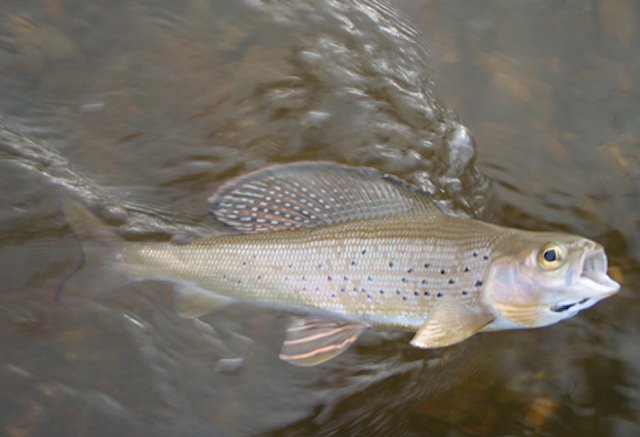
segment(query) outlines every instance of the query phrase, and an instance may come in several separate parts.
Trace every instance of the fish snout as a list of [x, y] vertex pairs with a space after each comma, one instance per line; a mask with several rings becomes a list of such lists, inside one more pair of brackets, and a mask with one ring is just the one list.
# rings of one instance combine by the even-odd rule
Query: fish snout
[[570, 295], [552, 305], [549, 309], [554, 313], [561, 314], [565, 317], [570, 317], [574, 315], [579, 311], [587, 308], [593, 305], [599, 301], [615, 293], [619, 290], [620, 286], [617, 282], [611, 279], [607, 274], [607, 258], [604, 250], [602, 246], [596, 243], [590, 242], [589, 250], [586, 250], [581, 260], [579, 267], [579, 275], [572, 288]]
[[610, 278], [607, 273], [607, 258], [603, 247], [596, 243], [594, 248], [586, 253], [582, 259], [581, 272], [579, 280], [579, 285], [586, 288], [584, 291], [590, 292], [590, 297], [598, 297], [603, 298], [615, 293], [619, 290], [620, 286], [617, 282]]

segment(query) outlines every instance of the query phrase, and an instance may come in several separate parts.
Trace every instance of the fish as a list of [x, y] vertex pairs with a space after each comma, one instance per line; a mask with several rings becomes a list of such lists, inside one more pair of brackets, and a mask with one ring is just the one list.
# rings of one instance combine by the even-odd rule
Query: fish
[[233, 232], [184, 242], [126, 242], [76, 199], [63, 200], [63, 210], [76, 236], [81, 240], [87, 266], [92, 259], [111, 266], [110, 275], [127, 281], [160, 280], [175, 283], [175, 310], [185, 317], [199, 318], [236, 301], [250, 301], [289, 312], [291, 316], [278, 357], [296, 366], [314, 366], [332, 359], [349, 349], [367, 327], [413, 331], [412, 346], [427, 349], [455, 345], [482, 331], [544, 327], [572, 317], [618, 291], [621, 286], [607, 275], [607, 259], [603, 246], [589, 239], [565, 233], [521, 230], [444, 213], [425, 192], [395, 176], [367, 167], [352, 167], [329, 162], [302, 162], [269, 166], [231, 180], [221, 185], [207, 201], [210, 216]]

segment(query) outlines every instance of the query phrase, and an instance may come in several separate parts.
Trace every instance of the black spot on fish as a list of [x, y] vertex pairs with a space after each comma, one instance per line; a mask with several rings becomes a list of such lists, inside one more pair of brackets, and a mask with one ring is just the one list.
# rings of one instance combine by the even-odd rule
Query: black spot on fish
[[367, 279], [368, 281], [372, 281], [374, 279], [370, 276], [368, 276]]
[[401, 292], [398, 288], [398, 290], [396, 290], [396, 294], [399, 295], [401, 294]]
[[288, 268], [292, 268], [292, 264], [290, 264], [289, 263]]
[[472, 253], [473, 257], [477, 257], [478, 255], [478, 253], [476, 252], [474, 252]]
[[306, 281], [306, 277], [304, 274], [302, 277], [302, 281]]
[[353, 287], [353, 291], [356, 291], [357, 293], [358, 289], [357, 287]]
[[411, 274], [413, 272], [413, 268], [409, 268], [407, 271], [407, 273]]
[[237, 283], [240, 284], [243, 282], [240, 280], [238, 280]]
[[468, 291], [464, 290], [462, 291], [462, 295], [466, 295], [464, 296], [468, 295]]
[[336, 298], [336, 295], [334, 294], [331, 295], [332, 298]]
[[346, 276], [344, 276], [344, 280], [347, 281], [350, 279]]
[[424, 291], [424, 296], [430, 296], [430, 292], [428, 291]]
[[332, 277], [330, 276], [327, 277], [328, 281], [332, 281]]
[[444, 295], [440, 292], [438, 292], [436, 295], [437, 298], [440, 298]]
[[324, 264], [318, 264], [318, 269], [322, 269], [323, 265]]
[[465, 266], [464, 271], [465, 272], [469, 272], [470, 270], [468, 266]]
[[450, 284], [454, 284], [455, 282], [456, 281], [452, 278], [450, 279], [449, 279], [448, 283]]
[[483, 258], [484, 260], [488, 260], [489, 258], [489, 256], [488, 255], [484, 255]]
[[407, 297], [406, 296], [402, 296], [402, 298], [405, 302], [407, 299]]
[[345, 288], [341, 288], [340, 290], [341, 292], [345, 292]]
[[286, 282], [287, 281], [290, 279], [287, 277], [284, 278]]
[[402, 282], [407, 282], [407, 280], [404, 276], [402, 279]]
[[245, 266], [246, 266], [247, 263], [246, 262], [242, 262], [242, 265]]
[[384, 290], [382, 289], [380, 290], [379, 291], [380, 294], [384, 294]]
[[319, 291], [319, 287], [317, 287], [316, 286], [315, 291]]
[[367, 249], [364, 249], [361, 251], [362, 255], [365, 255], [367, 251], [365, 250]]
[[307, 288], [305, 287], [302, 288], [303, 291], [307, 291]]
[[428, 282], [427, 279], [424, 279], [421, 281], [422, 285], [427, 285]]
[[373, 297], [369, 294], [367, 294], [367, 298], [371, 299]]
[[414, 295], [417, 296], [419, 295], [419, 292], [418, 291], [414, 291]]
[[261, 276], [259, 274], [257, 277], [258, 280], [261, 280]]
[[352, 260], [351, 263], [352, 266], [354, 266], [358, 263], [354, 260]]
[[445, 269], [441, 269], [440, 272], [442, 275], [446, 274], [446, 270]]
[[364, 294], [366, 291], [363, 287], [361, 290]]
[[393, 268], [394, 264], [394, 262], [392, 261], [389, 262], [389, 267], [392, 268]]
[[430, 265], [429, 263], [425, 263], [424, 266], [425, 269], [427, 269], [431, 266]]
[[475, 284], [475, 287], [481, 287], [483, 285], [483, 281], [479, 280], [477, 280]]

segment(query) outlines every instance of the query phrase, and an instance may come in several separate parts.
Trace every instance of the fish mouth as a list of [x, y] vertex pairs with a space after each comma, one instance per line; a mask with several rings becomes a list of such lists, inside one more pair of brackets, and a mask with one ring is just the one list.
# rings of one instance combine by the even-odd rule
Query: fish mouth
[[578, 281], [578, 287], [591, 292], [593, 297], [606, 297], [618, 291], [621, 286], [607, 275], [607, 259], [603, 248], [597, 248], [586, 255], [583, 260], [582, 265], [582, 272]]
[[581, 300], [576, 302], [564, 304], [556, 304], [550, 307], [550, 310], [554, 312], [558, 312], [559, 313], [567, 311], [577, 306], [581, 306], [588, 302], [589, 302], [590, 298], [585, 298]]
[[604, 250], [600, 246], [585, 255], [582, 261], [581, 272], [573, 287], [580, 297], [572, 301], [565, 301], [557, 303], [550, 307], [551, 311], [560, 313], [570, 310], [580, 310], [589, 307], [598, 301], [615, 293], [619, 290], [620, 286], [617, 282], [611, 279], [607, 274], [607, 259]]

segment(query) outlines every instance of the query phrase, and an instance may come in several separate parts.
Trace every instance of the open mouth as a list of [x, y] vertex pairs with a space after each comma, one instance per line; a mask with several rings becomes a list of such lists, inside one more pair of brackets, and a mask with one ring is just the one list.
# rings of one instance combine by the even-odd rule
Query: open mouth
[[620, 288], [619, 284], [611, 279], [607, 274], [607, 259], [603, 249], [599, 248], [585, 255], [582, 267], [582, 272], [578, 281], [581, 288], [585, 288], [585, 291], [590, 291], [593, 297], [605, 297], [616, 292]]
[[581, 273], [575, 285], [575, 292], [579, 297], [572, 301], [568, 301], [557, 303], [550, 307], [550, 310], [558, 313], [567, 311], [576, 307], [583, 307], [582, 309], [592, 305], [598, 301], [618, 291], [620, 287], [618, 283], [612, 280], [607, 274], [607, 259], [603, 249], [600, 247], [585, 255], [583, 260]]

